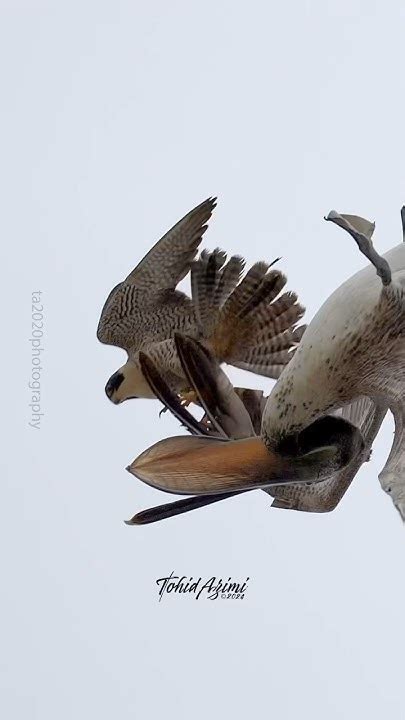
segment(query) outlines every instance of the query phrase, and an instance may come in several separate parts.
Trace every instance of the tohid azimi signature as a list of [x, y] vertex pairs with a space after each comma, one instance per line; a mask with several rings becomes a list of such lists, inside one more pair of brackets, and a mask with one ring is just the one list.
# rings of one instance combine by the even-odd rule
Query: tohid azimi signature
[[230, 576], [225, 582], [222, 578], [212, 577], [204, 581], [200, 576], [197, 580], [192, 577], [180, 576], [175, 576], [173, 570], [169, 576], [157, 579], [156, 582], [159, 588], [159, 600], [160, 602], [165, 594], [186, 594], [193, 595], [197, 601], [201, 597], [212, 600], [221, 599], [244, 599], [249, 578], [242, 582], [234, 582]]

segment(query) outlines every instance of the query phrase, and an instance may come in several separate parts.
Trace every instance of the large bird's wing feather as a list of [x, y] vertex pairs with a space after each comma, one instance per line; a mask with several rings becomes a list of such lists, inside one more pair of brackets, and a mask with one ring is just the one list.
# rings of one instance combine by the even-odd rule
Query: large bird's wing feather
[[239, 439], [254, 436], [255, 432], [248, 412], [239, 396], [235, 392], [231, 383], [219, 364], [207, 348], [197, 341], [191, 338], [176, 334], [175, 339], [177, 352], [187, 379], [195, 391], [200, 402], [213, 426], [224, 433], [227, 438]]
[[140, 351], [139, 358], [142, 371], [145, 378], [156, 396], [162, 403], [181, 423], [185, 427], [193, 434], [200, 435], [205, 435], [209, 434], [206, 426], [195, 418], [186, 408], [181, 402], [178, 395], [173, 391], [167, 383], [152, 359]]
[[97, 337], [101, 342], [120, 346], [127, 350], [133, 346], [133, 339], [137, 336], [138, 325], [142, 325], [142, 309], [158, 300], [159, 296], [163, 298], [162, 302], [185, 298], [181, 293], [174, 294], [176, 286], [189, 271], [216, 203], [216, 198], [209, 198], [186, 215], [161, 238], [128, 276], [111, 291], [103, 307], [97, 331]]

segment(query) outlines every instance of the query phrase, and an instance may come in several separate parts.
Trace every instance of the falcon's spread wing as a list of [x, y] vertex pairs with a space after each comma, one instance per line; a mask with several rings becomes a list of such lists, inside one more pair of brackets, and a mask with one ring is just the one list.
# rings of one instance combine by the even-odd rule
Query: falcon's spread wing
[[143, 316], [148, 305], [154, 304], [162, 296], [162, 302], [176, 302], [176, 298], [183, 298], [183, 294], [174, 292], [177, 285], [189, 271], [216, 203], [216, 198], [209, 198], [186, 215], [161, 238], [128, 276], [111, 291], [103, 308], [97, 331], [97, 337], [101, 342], [120, 346], [128, 351], [134, 344], [134, 339], [141, 330], [145, 322]]
[[207, 224], [216, 205], [216, 198], [209, 198], [188, 213], [165, 234], [154, 246], [132, 272], [128, 276], [124, 282], [137, 285], [138, 289], [147, 295], [154, 294], [158, 291], [174, 289], [190, 270], [191, 264], [196, 254], [203, 235], [207, 228]]

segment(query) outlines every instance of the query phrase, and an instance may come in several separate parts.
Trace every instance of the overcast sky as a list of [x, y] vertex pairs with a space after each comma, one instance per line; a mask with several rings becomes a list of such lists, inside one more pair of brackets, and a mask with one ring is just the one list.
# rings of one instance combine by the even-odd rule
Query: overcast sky
[[[106, 295], [135, 265], [165, 230], [205, 197], [218, 194], [219, 202], [204, 241], [207, 247], [221, 246], [252, 261], [282, 256], [282, 265], [311, 317], [330, 292], [366, 262], [350, 238], [321, 219], [331, 208], [376, 219], [375, 243], [381, 251], [401, 242], [400, 209], [405, 200], [404, 155], [404, 3], [344, 0], [301, 2], [250, 1], [14, 2], [1, 2], [2, 160], [3, 311], [3, 487], [1, 541], [5, 557], [2, 572], [2, 716], [8, 720], [88, 720], [174, 717], [183, 719], [275, 717], [279, 720], [403, 717], [405, 617], [405, 528], [377, 479], [392, 443], [392, 421], [379, 434], [371, 462], [364, 466], [338, 509], [333, 514], [313, 515], [270, 509], [270, 499], [259, 491], [145, 528], [128, 527], [122, 522], [137, 511], [168, 499], [130, 476], [124, 469], [141, 451], [164, 436], [183, 432], [167, 414], [158, 420], [158, 402], [134, 400], [115, 408], [104, 395], [105, 380], [125, 361], [124, 351], [97, 343], [96, 327]], [[167, 596], [159, 603], [155, 580], [172, 572], [189, 577], [250, 579], [244, 601], [195, 599], [191, 596]], [[44, 324], [40, 429], [30, 428], [31, 292], [42, 290]], [[272, 381], [230, 370], [231, 378], [269, 391]]]

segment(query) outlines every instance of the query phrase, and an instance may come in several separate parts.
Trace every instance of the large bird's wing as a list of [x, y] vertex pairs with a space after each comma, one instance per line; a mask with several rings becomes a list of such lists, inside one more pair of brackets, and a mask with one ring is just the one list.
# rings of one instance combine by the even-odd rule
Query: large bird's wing
[[119, 346], [127, 349], [133, 345], [133, 338], [136, 334], [138, 324], [142, 324], [142, 308], [153, 303], [159, 296], [166, 298], [168, 294], [173, 293], [177, 285], [189, 271], [216, 203], [216, 198], [209, 198], [186, 215], [161, 238], [127, 277], [112, 290], [106, 301], [101, 314], [96, 337], [102, 342]]
[[341, 500], [363, 463], [369, 459], [372, 445], [386, 414], [388, 406], [367, 397], [362, 397], [338, 411], [339, 415], [358, 427], [362, 433], [365, 445], [363, 452], [352, 460], [344, 469], [318, 484], [300, 485], [293, 485], [265, 490], [275, 499], [271, 507], [297, 510], [309, 512], [328, 512], [333, 510]]
[[378, 476], [382, 487], [391, 497], [400, 514], [403, 521], [405, 521], [405, 402], [402, 400], [394, 404], [390, 404], [390, 409], [394, 415], [395, 428], [393, 444], [389, 456], [383, 469]]

